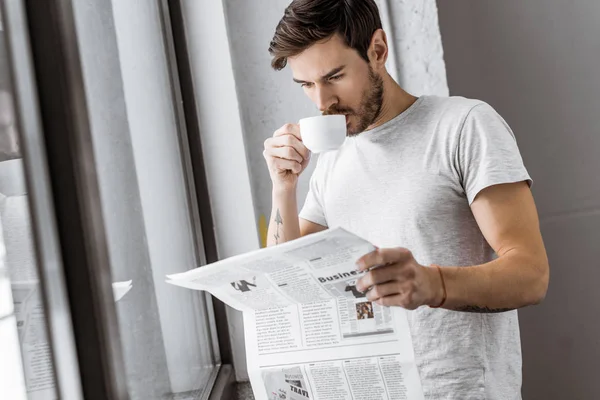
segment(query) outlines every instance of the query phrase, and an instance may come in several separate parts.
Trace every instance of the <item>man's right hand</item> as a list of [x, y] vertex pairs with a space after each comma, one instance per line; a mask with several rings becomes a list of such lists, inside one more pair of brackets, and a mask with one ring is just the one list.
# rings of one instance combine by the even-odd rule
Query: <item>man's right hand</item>
[[263, 154], [266, 160], [268, 166], [274, 189], [287, 190], [295, 189], [297, 185], [299, 175], [305, 170], [309, 163], [310, 159], [310, 152], [304, 145], [301, 140], [299, 124], [286, 124], [275, 132], [272, 137], [265, 141]]

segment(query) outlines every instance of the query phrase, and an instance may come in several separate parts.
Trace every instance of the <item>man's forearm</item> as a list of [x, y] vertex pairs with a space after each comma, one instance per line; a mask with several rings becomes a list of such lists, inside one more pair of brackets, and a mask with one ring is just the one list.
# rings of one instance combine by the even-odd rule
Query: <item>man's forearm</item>
[[539, 303], [545, 296], [548, 284], [548, 264], [545, 256], [536, 257], [515, 250], [507, 253], [495, 260], [483, 265], [468, 267], [442, 267], [442, 271], [446, 288], [447, 298], [443, 308], [459, 311], [489, 313], [502, 312]]
[[267, 246], [271, 246], [275, 245], [299, 238], [300, 234], [296, 194], [296, 190], [278, 190], [274, 189], [272, 199], [272, 208], [267, 237]]

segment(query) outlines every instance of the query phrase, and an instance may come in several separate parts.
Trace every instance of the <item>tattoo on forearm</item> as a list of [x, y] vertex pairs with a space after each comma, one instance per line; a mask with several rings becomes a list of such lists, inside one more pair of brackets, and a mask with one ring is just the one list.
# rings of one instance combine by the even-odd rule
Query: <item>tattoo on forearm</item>
[[281, 218], [279, 209], [277, 209], [275, 220], [276, 225], [277, 223], [277, 228], [276, 232], [274, 236], [276, 244], [279, 244], [280, 235], [279, 233], [279, 229], [280, 225], [284, 225], [283, 224], [282, 218]]
[[472, 306], [461, 306], [463, 307], [458, 307], [454, 310], [459, 311], [477, 313], [500, 313], [504, 312], [511, 311], [514, 309], [512, 308], [498, 308], [494, 309], [486, 307]]

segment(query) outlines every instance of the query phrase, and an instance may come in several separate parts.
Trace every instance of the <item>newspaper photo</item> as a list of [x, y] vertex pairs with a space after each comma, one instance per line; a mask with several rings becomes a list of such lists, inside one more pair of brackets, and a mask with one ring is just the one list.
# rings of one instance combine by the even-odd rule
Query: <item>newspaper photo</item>
[[423, 399], [420, 378], [415, 364], [413, 347], [405, 309], [397, 307], [384, 307], [369, 301], [364, 294], [356, 289], [356, 282], [363, 274], [356, 269], [355, 261], [376, 248], [369, 242], [340, 228], [328, 230], [275, 246], [234, 257], [179, 274], [167, 276], [167, 282], [190, 289], [207, 291], [232, 307], [243, 312], [248, 368], [250, 379], [256, 399], [306, 399], [329, 400], [362, 399], [384, 400]]

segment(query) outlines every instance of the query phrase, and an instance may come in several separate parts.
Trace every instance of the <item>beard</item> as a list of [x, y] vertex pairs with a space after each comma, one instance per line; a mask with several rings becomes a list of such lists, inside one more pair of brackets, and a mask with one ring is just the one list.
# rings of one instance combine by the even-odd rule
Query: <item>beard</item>
[[370, 87], [363, 92], [360, 104], [359, 109], [355, 110], [349, 107], [345, 107], [335, 104], [323, 113], [323, 115], [339, 115], [339, 114], [358, 117], [358, 122], [353, 126], [348, 126], [347, 132], [347, 136], [356, 136], [363, 132], [376, 121], [380, 114], [383, 102], [384, 85], [382, 77], [374, 72], [369, 65], [369, 77]]

